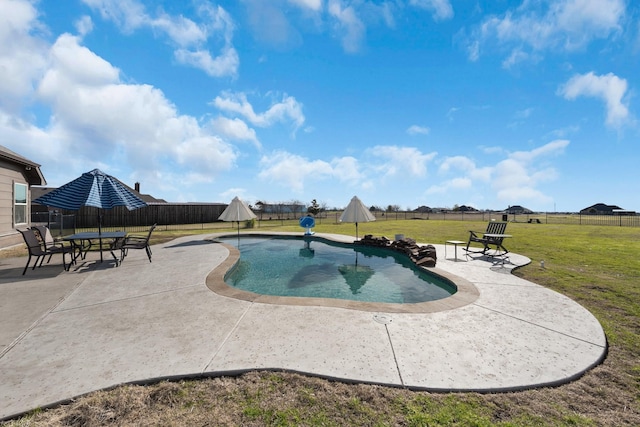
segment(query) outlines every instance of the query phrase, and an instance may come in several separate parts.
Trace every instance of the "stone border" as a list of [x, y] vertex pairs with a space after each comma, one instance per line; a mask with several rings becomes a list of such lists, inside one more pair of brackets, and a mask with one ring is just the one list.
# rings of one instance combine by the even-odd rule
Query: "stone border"
[[[280, 305], [311, 306], [325, 306], [372, 312], [405, 313], [432, 313], [460, 308], [476, 301], [479, 296], [479, 291], [470, 281], [436, 267], [420, 267], [451, 282], [457, 289], [456, 293], [449, 297], [438, 300], [418, 303], [383, 303], [365, 302], [328, 298], [291, 297], [263, 295], [241, 290], [230, 286], [223, 280], [225, 276], [238, 262], [240, 255], [238, 249], [233, 246], [218, 242], [212, 239], [223, 237], [233, 237], [234, 234], [220, 233], [209, 239], [212, 243], [223, 245], [229, 252], [229, 256], [206, 277], [206, 284], [209, 289], [217, 294], [231, 298], [258, 303]], [[292, 234], [284, 233], [257, 233], [253, 234], [242, 234], [246, 236], [292, 236]], [[326, 240], [344, 243], [326, 236], [314, 235], [315, 239]]]

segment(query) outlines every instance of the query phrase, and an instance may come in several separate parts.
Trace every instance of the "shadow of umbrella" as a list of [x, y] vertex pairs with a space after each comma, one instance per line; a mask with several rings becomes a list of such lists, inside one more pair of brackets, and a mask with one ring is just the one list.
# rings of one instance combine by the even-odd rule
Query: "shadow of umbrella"
[[[34, 202], [50, 207], [75, 211], [79, 210], [83, 206], [97, 207], [100, 211], [98, 217], [98, 233], [102, 235], [102, 210], [124, 205], [129, 211], [147, 206], [145, 202], [127, 188], [121, 181], [97, 169], [88, 172], [84, 173], [79, 177], [72, 181], [35, 199]], [[101, 262], [103, 262], [102, 250], [100, 252]], [[100, 237], [100, 247], [102, 248], [102, 238]]]
[[356, 264], [347, 264], [339, 266], [338, 269], [340, 273], [343, 277], [354, 295], [360, 293], [360, 290], [375, 273], [371, 267], [364, 265], [358, 265], [356, 257]]

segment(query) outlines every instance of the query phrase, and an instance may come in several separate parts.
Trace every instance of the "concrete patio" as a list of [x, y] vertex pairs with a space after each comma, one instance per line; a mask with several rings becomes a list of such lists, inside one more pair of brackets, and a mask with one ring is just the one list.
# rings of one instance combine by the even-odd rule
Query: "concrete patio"
[[[287, 370], [352, 382], [363, 382], [434, 391], [505, 391], [559, 384], [575, 379], [606, 356], [607, 340], [598, 321], [584, 308], [563, 295], [509, 274], [511, 269], [531, 262], [526, 257], [511, 253], [508, 262], [501, 266], [484, 257], [455, 262], [452, 249], [437, 244], [438, 268], [448, 275], [462, 277], [469, 300], [401, 312], [385, 305], [354, 306], [308, 301], [301, 305], [283, 301], [235, 296], [232, 291], [218, 293], [220, 277], [234, 260], [234, 250], [209, 240], [211, 235], [189, 236], [153, 247], [153, 263], [149, 263], [144, 251], [132, 251], [118, 269], [112, 261], [98, 262], [96, 253], [64, 273], [59, 260], [21, 275], [26, 258], [0, 259], [0, 421], [36, 408], [54, 405], [85, 393], [125, 383], [194, 376], [234, 374], [256, 369]], [[323, 235], [333, 240], [352, 241], [352, 236]], [[458, 249], [458, 258], [465, 259]]]

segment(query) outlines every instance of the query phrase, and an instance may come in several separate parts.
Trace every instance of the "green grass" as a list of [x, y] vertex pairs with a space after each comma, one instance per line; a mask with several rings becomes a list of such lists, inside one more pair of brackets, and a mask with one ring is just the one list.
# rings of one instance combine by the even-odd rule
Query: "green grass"
[[[557, 387], [500, 394], [457, 393], [439, 394], [360, 384], [347, 384], [283, 372], [254, 372], [231, 378], [227, 377], [143, 386], [128, 386], [110, 391], [94, 393], [67, 406], [36, 412], [9, 425], [68, 425], [71, 420], [77, 425], [210, 425], [333, 426], [344, 425], [397, 426], [640, 426], [640, 243], [640, 229], [627, 227], [509, 223], [506, 231], [513, 236], [504, 243], [512, 251], [532, 258], [532, 264], [515, 270], [517, 275], [566, 295], [588, 308], [602, 324], [608, 339], [609, 353], [605, 361], [574, 382]], [[449, 239], [466, 240], [470, 229], [482, 231], [487, 222], [418, 220], [384, 220], [359, 225], [359, 235], [371, 234], [393, 238], [395, 234], [403, 234], [421, 243], [443, 243]], [[315, 232], [355, 235], [355, 225], [324, 220], [314, 228]], [[151, 239], [156, 242], [165, 241], [187, 233], [205, 233], [234, 230], [230, 225], [225, 228], [190, 231], [159, 231]], [[304, 232], [295, 222], [265, 222], [254, 230]], [[540, 260], [545, 260], [545, 269], [540, 266]]]

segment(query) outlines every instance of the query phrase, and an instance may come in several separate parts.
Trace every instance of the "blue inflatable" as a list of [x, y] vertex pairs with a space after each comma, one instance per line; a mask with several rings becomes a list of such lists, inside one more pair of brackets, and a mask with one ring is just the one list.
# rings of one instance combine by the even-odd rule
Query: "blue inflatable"
[[306, 228], [305, 236], [306, 235], [310, 235], [314, 234], [311, 230], [315, 225], [315, 220], [313, 217], [309, 216], [304, 216], [306, 217], [301, 217], [299, 220], [299, 224], [302, 228]]

